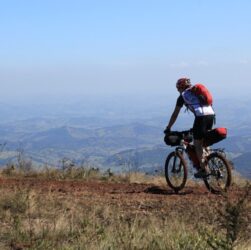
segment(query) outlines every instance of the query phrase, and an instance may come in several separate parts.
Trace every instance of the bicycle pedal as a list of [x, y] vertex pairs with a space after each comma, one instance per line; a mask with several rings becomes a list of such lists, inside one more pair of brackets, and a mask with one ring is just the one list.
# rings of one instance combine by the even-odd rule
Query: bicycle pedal
[[204, 171], [200, 170], [198, 172], [194, 174], [194, 177], [197, 178], [202, 178], [203, 179], [209, 177], [210, 174]]

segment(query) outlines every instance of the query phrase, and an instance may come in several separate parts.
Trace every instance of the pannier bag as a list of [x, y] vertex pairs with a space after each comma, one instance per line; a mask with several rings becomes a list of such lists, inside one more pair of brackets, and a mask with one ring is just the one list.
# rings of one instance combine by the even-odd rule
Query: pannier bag
[[172, 146], [176, 146], [180, 145], [182, 138], [182, 137], [181, 133], [176, 131], [173, 131], [165, 135], [164, 140], [167, 145]]
[[227, 129], [225, 128], [216, 128], [211, 130], [206, 133], [204, 142], [205, 146], [210, 146], [226, 138], [227, 136]]

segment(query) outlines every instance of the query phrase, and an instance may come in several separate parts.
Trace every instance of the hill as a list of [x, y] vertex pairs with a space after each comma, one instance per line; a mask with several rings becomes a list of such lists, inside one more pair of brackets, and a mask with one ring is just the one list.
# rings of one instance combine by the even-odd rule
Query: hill
[[[166, 125], [167, 117], [171, 111], [169, 106], [165, 107], [164, 103], [169, 103], [169, 100], [152, 103], [141, 102], [141, 106], [135, 108], [135, 104], [124, 100], [122, 107], [118, 103], [110, 100], [102, 105], [98, 105], [94, 102], [88, 104], [81, 101], [74, 105], [58, 105], [52, 109], [49, 105], [42, 107], [28, 107], [24, 113], [14, 106], [1, 107], [3, 118], [0, 123], [0, 144], [5, 145], [1, 148], [0, 161], [2, 165], [16, 160], [20, 151], [24, 152], [25, 156], [31, 159], [35, 165], [58, 165], [64, 157], [80, 164], [84, 162], [90, 165], [104, 169], [111, 167], [118, 172], [121, 168], [121, 164], [133, 167], [140, 171], [151, 173], [164, 166], [165, 157], [172, 149], [163, 143], [163, 130]], [[251, 131], [250, 127], [251, 115], [249, 102], [240, 99], [238, 103], [227, 100], [217, 100], [214, 105], [217, 112], [217, 126], [224, 126], [228, 128], [228, 139], [213, 146], [224, 148], [230, 160], [234, 161], [237, 170], [246, 176], [248, 167], [242, 161], [251, 161], [248, 155], [235, 161], [235, 158], [250, 151], [251, 145]], [[173, 130], [183, 130], [192, 126], [193, 120], [193, 114], [181, 113]], [[245, 116], [239, 116], [240, 112], [245, 112]], [[9, 111], [9, 116], [4, 117]], [[14, 117], [19, 112], [19, 116]]]
[[110, 166], [110, 168], [118, 169], [122, 167], [131, 169], [134, 171], [139, 171], [144, 172], [149, 174], [153, 174], [156, 172], [163, 172], [163, 167], [167, 156], [170, 152], [171, 150], [172, 149], [165, 146], [157, 146], [153, 147], [144, 147], [135, 149], [125, 150], [108, 157], [104, 163], [105, 165]]
[[246, 152], [248, 153], [244, 153], [237, 157], [233, 159], [234, 164], [236, 167], [236, 171], [239, 171], [242, 175], [243, 176], [247, 178], [251, 179], [251, 152]]
[[[91, 164], [101, 168], [111, 168], [117, 171], [121, 171], [121, 165], [133, 168], [138, 171], [153, 173], [163, 168], [166, 156], [173, 149], [164, 145], [163, 138], [163, 133], [161, 128], [155, 126], [139, 123], [135, 123], [95, 128], [91, 128], [68, 126], [62, 126], [45, 129], [51, 126], [47, 120], [40, 124], [38, 120], [33, 121], [30, 120], [25, 123], [28, 126], [26, 131], [24, 124], [8, 127], [1, 125], [0, 132], [3, 138], [7, 138], [5, 150], [1, 155], [0, 162], [3, 164], [7, 162], [15, 160], [14, 153], [18, 148], [22, 148], [26, 155], [32, 158], [33, 163], [54, 165], [64, 158], [72, 159], [75, 162], [80, 163], [84, 160]], [[248, 170], [247, 162], [251, 162], [251, 156], [247, 151], [251, 146], [251, 136], [247, 135], [231, 136], [231, 133], [228, 138], [213, 147], [225, 148], [225, 150], [234, 162], [237, 170], [243, 175], [249, 178], [250, 174]], [[35, 122], [33, 129], [32, 126], [33, 122]], [[235, 160], [236, 156], [240, 157]], [[245, 156], [241, 157], [242, 153]]]
[[[0, 202], [1, 225], [0, 230], [1, 239], [0, 244], [0, 249], [36, 249], [40, 248], [47, 249], [102, 249], [106, 248], [127, 249], [138, 249], [185, 249], [188, 245], [190, 249], [210, 249], [210, 245], [214, 243], [215, 249], [226, 248], [234, 244], [236, 249], [248, 249], [250, 245], [250, 217], [247, 209], [250, 204], [244, 189], [236, 186], [229, 192], [228, 197], [210, 194], [204, 187], [198, 184], [190, 183], [180, 194], [176, 194], [166, 186], [161, 178], [132, 174], [125, 176], [100, 176], [94, 170], [88, 175], [78, 176], [77, 180], [69, 179], [70, 175], [64, 176], [64, 180], [53, 172], [48, 172], [44, 175], [23, 178], [19, 176], [12, 178], [0, 177], [0, 189], [1, 193]], [[233, 241], [228, 240], [234, 231], [231, 222], [241, 223]], [[238, 211], [238, 216], [227, 211]], [[246, 201], [240, 204], [242, 198]]]

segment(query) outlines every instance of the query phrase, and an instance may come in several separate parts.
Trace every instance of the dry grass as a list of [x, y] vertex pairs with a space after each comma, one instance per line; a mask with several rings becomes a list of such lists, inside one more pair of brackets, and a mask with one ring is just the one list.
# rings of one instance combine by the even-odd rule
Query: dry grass
[[131, 214], [120, 211], [118, 207], [102, 205], [96, 205], [91, 208], [82, 203], [80, 200], [74, 200], [69, 197], [62, 199], [49, 193], [42, 196], [31, 190], [16, 190], [12, 193], [8, 193], [1, 196], [0, 203], [0, 214], [1, 220], [0, 235], [0, 239], [5, 249], [9, 249], [9, 247], [22, 249], [26, 248], [37, 249], [184, 249], [184, 245], [191, 249], [196, 244], [201, 249], [207, 249], [207, 245], [205, 241], [196, 230], [190, 229], [191, 225], [187, 225], [180, 221], [178, 216], [170, 220], [167, 218], [161, 218], [153, 215], [149, 217], [142, 214]]
[[[17, 185], [11, 188], [1, 187], [0, 208], [0, 249], [109, 249], [221, 249], [250, 249], [251, 245], [250, 238], [250, 227], [251, 223], [250, 208], [250, 185], [246, 187], [246, 192], [242, 192], [240, 196], [235, 199], [230, 199], [227, 195], [218, 201], [208, 200], [206, 196], [194, 201], [184, 200], [184, 202], [176, 203], [175, 198], [171, 206], [167, 203], [159, 204], [160, 200], [150, 198], [149, 200], [142, 199], [136, 203], [138, 208], [133, 205], [129, 208], [130, 200], [125, 204], [117, 202], [110, 202], [101, 194], [97, 196], [93, 194], [82, 196], [69, 193], [55, 192], [49, 189], [42, 191], [37, 188], [28, 187], [24, 188]], [[0, 171], [3, 178], [20, 178], [24, 180], [31, 177], [48, 180], [80, 180], [85, 181], [96, 180], [111, 183], [149, 183], [157, 185], [166, 185], [164, 177], [159, 176], [155, 177], [133, 172], [119, 175], [115, 175], [108, 171], [104, 173], [92, 168], [45, 169], [41, 171], [22, 171], [14, 167]], [[195, 186], [200, 184], [190, 182], [189, 185]]]
[[46, 167], [42, 169], [30, 169], [29, 171], [25, 171], [13, 165], [11, 165], [4, 168], [0, 170], [0, 176], [7, 178], [34, 178], [56, 180], [97, 180], [113, 182], [120, 183], [138, 183], [149, 184], [151, 183], [157, 185], [166, 185], [165, 176], [156, 176], [148, 175], [144, 173], [136, 172], [127, 172], [119, 174], [114, 174], [108, 169], [107, 171], [103, 172], [96, 168], [84, 167], [72, 167], [64, 169], [54, 168], [53, 167], [49, 168]]
[[[232, 249], [226, 240], [225, 229], [219, 227], [216, 231], [216, 225], [205, 224], [205, 221], [195, 223], [190, 216], [191, 211], [180, 216], [179, 212], [173, 211], [170, 217], [161, 216], [156, 214], [147, 214], [130, 211], [125, 211], [117, 206], [102, 204], [89, 206], [83, 199], [79, 199], [69, 196], [60, 197], [60, 195], [50, 192], [42, 194], [30, 189], [24, 190], [17, 189], [12, 192], [1, 192], [0, 205], [0, 235], [1, 249], [109, 249], [213, 249], [207, 241], [223, 248], [213, 248], [215, 249]], [[235, 245], [235, 249], [249, 249], [242, 241]]]

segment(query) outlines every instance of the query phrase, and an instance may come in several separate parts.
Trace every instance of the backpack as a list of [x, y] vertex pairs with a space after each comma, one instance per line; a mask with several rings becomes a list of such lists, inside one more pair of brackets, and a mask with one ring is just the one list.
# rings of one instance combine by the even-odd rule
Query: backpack
[[206, 105], [212, 105], [213, 101], [212, 95], [211, 94], [207, 88], [202, 84], [198, 83], [199, 84], [196, 84], [190, 88], [191, 92], [195, 94], [199, 99], [201, 103], [201, 104]]

